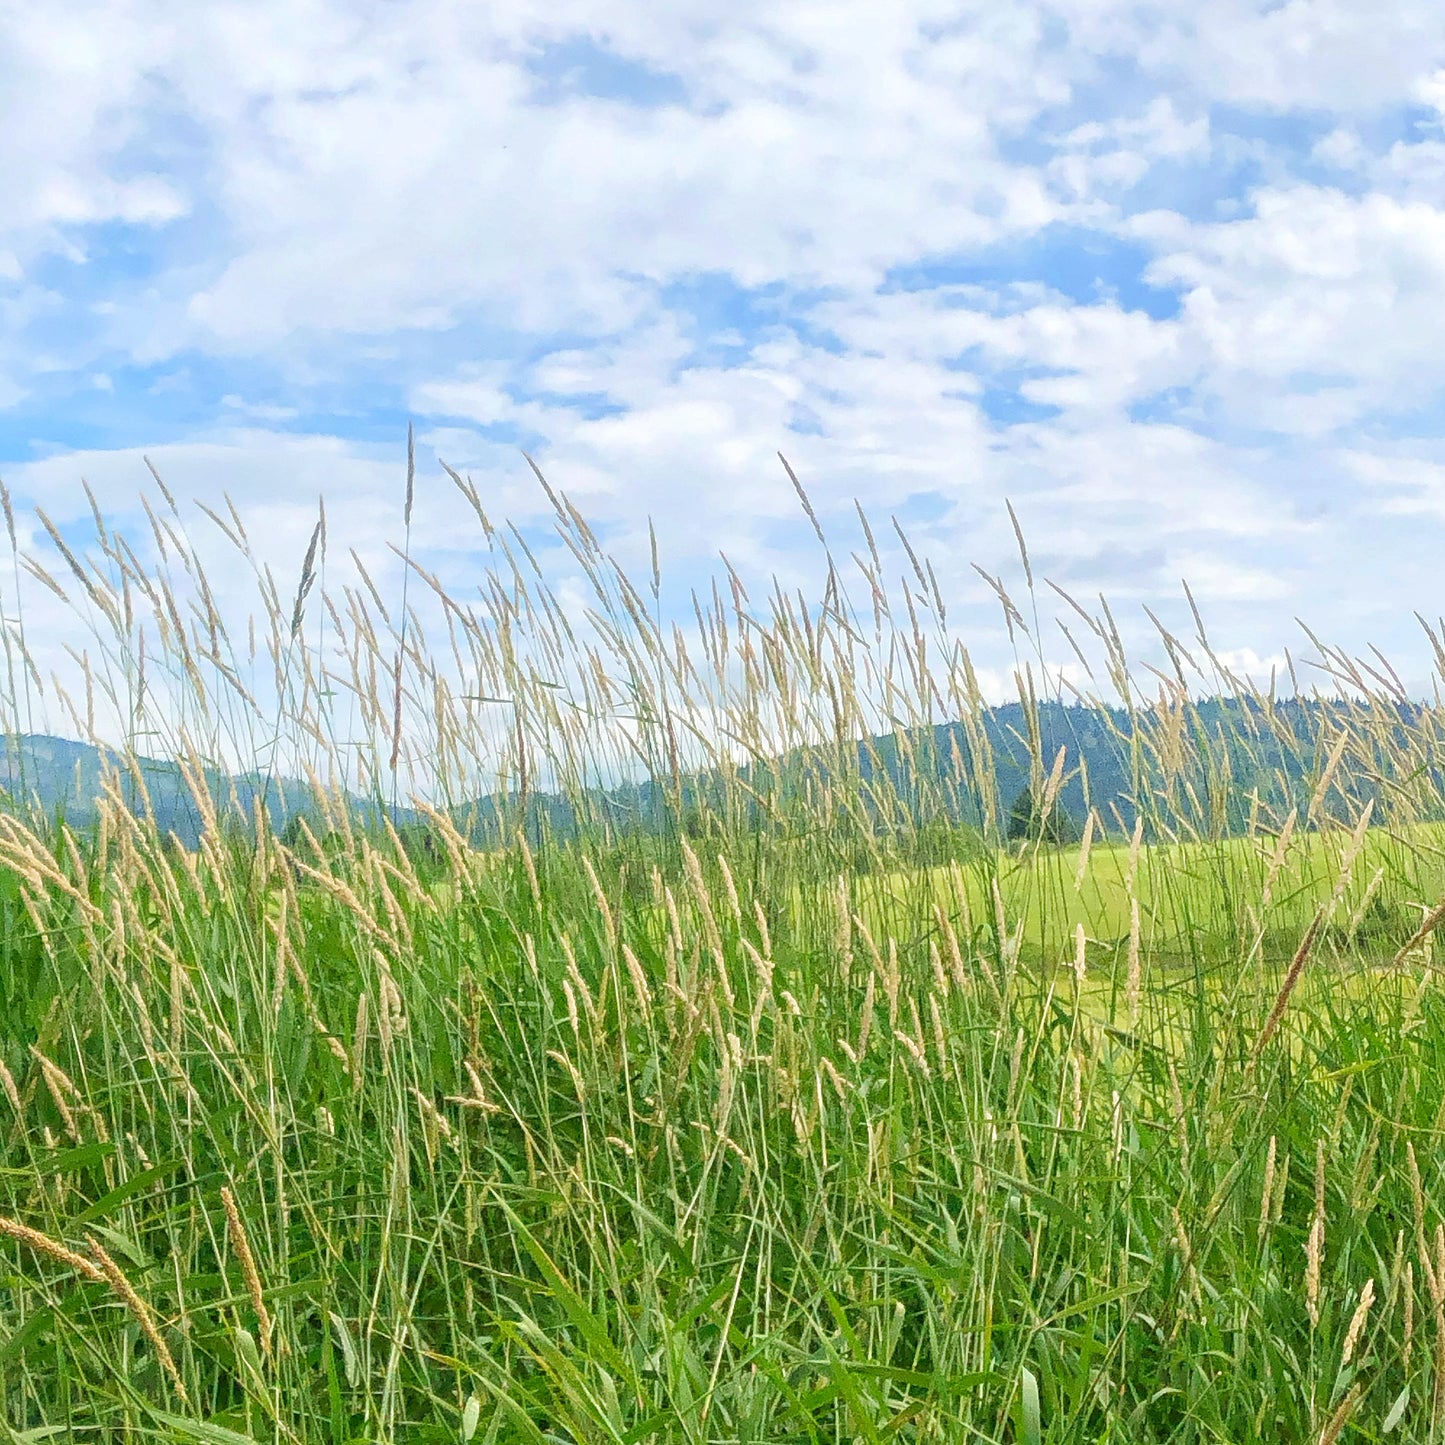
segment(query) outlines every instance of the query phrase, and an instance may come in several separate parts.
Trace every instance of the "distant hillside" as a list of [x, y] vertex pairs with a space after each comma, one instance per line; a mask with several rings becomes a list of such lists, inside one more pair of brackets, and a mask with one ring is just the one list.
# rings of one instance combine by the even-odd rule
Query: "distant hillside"
[[[1239, 834], [1256, 806], [1266, 826], [1307, 803], [1342, 727], [1353, 733], [1348, 765], [1338, 770], [1325, 811], [1354, 810], [1371, 797], [1383, 805], [1402, 783], [1388, 775], [1398, 757], [1411, 758], [1410, 784], [1416, 815], [1445, 816], [1445, 768], [1436, 752], [1432, 710], [1402, 703], [1385, 724], [1374, 712], [1370, 729], [1358, 726], [1358, 710], [1345, 702], [1285, 699], [1267, 707], [1252, 699], [1209, 699], [1174, 713], [1042, 702], [1028, 711], [1018, 702], [987, 709], [976, 719], [873, 737], [844, 751], [801, 747], [776, 760], [739, 766], [735, 774], [746, 802], [745, 824], [798, 809], [808, 817], [829, 797], [874, 831], [906, 820], [1001, 831], [1021, 790], [1040, 783], [1064, 749], [1060, 805], [1077, 826], [1092, 809], [1105, 832], [1128, 833], [1142, 814], [1148, 834]], [[479, 846], [495, 845], [524, 821], [529, 835], [565, 838], [600, 825], [613, 832], [664, 832], [676, 826], [678, 787], [662, 779], [591, 791], [581, 799], [545, 792], [482, 797], [452, 810], [459, 828]], [[0, 736], [0, 783], [14, 808], [26, 804], [83, 828], [95, 823], [104, 755], [119, 764], [116, 753], [54, 736]], [[263, 790], [277, 830], [293, 815], [320, 812], [308, 783], [207, 769], [208, 785], [222, 812], [239, 808], [249, 819]], [[140, 764], [158, 827], [193, 848], [200, 837], [201, 817], [178, 765], [168, 760], [143, 759]], [[740, 792], [712, 769], [679, 780], [683, 818], [717, 814]], [[379, 822], [383, 811], [373, 802], [353, 797], [355, 817]], [[419, 822], [420, 814], [401, 807], [390, 813], [397, 825]], [[135, 782], [122, 768], [123, 796], [140, 806]]]
[[995, 822], [1001, 826], [1020, 791], [1048, 774], [1062, 748], [1065, 762], [1059, 802], [1077, 824], [1092, 808], [1106, 832], [1129, 832], [1141, 815], [1148, 834], [1236, 835], [1248, 828], [1252, 808], [1266, 825], [1306, 805], [1343, 729], [1351, 740], [1320, 809], [1325, 816], [1354, 812], [1370, 798], [1384, 804], [1400, 758], [1410, 758], [1416, 798], [1445, 798], [1445, 769], [1433, 752], [1432, 713], [1421, 705], [1399, 704], [1387, 720], [1372, 710], [1367, 725], [1358, 706], [1345, 701], [1285, 699], [1267, 706], [1252, 698], [1211, 698], [1166, 712], [1044, 702], [1028, 712], [1017, 702], [988, 710], [973, 730], [958, 722], [876, 738], [859, 750], [863, 775], [885, 774], [892, 790], [905, 799], [942, 795], [949, 812], [963, 822], [984, 823], [976, 778], [993, 779]]
[[[50, 818], [62, 817], [80, 830], [94, 825], [98, 818], [97, 803], [102, 794], [102, 772], [107, 761], [120, 773], [122, 797], [138, 812], [145, 812], [145, 802], [135, 780], [115, 750], [46, 735], [0, 735], [0, 786], [12, 811], [37, 811]], [[264, 793], [274, 826], [279, 831], [289, 818], [299, 813], [315, 816], [318, 811], [310, 784], [293, 779], [269, 778], [257, 772], [231, 776], [218, 768], [205, 768], [206, 781], [220, 814], [253, 818], [256, 799]], [[174, 833], [187, 848], [196, 848], [203, 827], [200, 812], [179, 766], [174, 761], [143, 758], [138, 760], [144, 783], [144, 793], [161, 834]], [[374, 803], [354, 798], [355, 816], [380, 820], [381, 812]], [[392, 814], [395, 822], [413, 821], [417, 815], [401, 807]]]
[[[745, 792], [770, 803], [747, 806], [750, 822], [798, 803], [801, 816], [814, 816], [826, 797], [857, 802], [858, 821], [878, 831], [894, 823], [942, 823], [979, 830], [1005, 830], [1011, 808], [1025, 788], [1043, 783], [1063, 749], [1060, 806], [1077, 827], [1093, 809], [1098, 829], [1127, 835], [1142, 816], [1146, 836], [1228, 836], [1247, 830], [1254, 809], [1258, 826], [1278, 827], [1291, 809], [1302, 816], [1342, 729], [1352, 737], [1318, 816], [1352, 816], [1371, 798], [1379, 810], [1408, 790], [1414, 817], [1445, 817], [1445, 766], [1435, 744], [1436, 713], [1418, 704], [1400, 704], [1385, 718], [1346, 702], [1288, 699], [1265, 705], [1251, 698], [1214, 698], [1168, 712], [1042, 702], [1027, 710], [1019, 702], [986, 709], [977, 719], [877, 736], [845, 749], [800, 748], [775, 761], [740, 766], [735, 775]], [[737, 792], [712, 770], [684, 776], [678, 786], [654, 779], [590, 794], [581, 802], [553, 794], [481, 799], [460, 811], [473, 834], [492, 839], [515, 828], [524, 805], [529, 833], [569, 837], [587, 820], [621, 831], [666, 829], [680, 799], [683, 817], [717, 814]], [[1403, 757], [1411, 761], [1407, 779], [1391, 777]]]

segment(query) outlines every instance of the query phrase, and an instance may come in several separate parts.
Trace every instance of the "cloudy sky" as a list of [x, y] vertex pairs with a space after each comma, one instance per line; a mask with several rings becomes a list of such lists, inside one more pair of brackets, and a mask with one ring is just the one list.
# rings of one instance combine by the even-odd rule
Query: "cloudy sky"
[[935, 566], [974, 656], [1005, 676], [1010, 654], [995, 603], [969, 563], [1021, 580], [1006, 498], [1019, 514], [1037, 572], [1084, 599], [1103, 592], [1136, 635], [1146, 606], [1187, 632], [1186, 578], [1220, 649], [1245, 662], [1308, 652], [1294, 618], [1354, 653], [1376, 643], [1422, 688], [1430, 654], [1413, 614], [1445, 611], [1445, 14], [1436, 0], [1288, 0], [813, 3], [599, 0], [295, 0], [197, 5], [141, 0], [0, 6], [0, 470], [22, 512], [39, 501], [73, 541], [91, 532], [82, 476], [115, 526], [139, 536], [147, 454], [184, 505], [230, 495], [277, 573], [293, 576], [324, 492], [338, 558], [350, 546], [394, 582], [407, 420], [418, 434], [417, 548], [428, 564], [463, 591], [486, 564], [479, 529], [434, 458], [472, 475], [489, 511], [534, 538], [559, 586], [574, 565], [545, 541], [550, 509], [520, 455], [525, 447], [628, 565], [645, 570], [650, 515], [674, 584], [706, 583], [722, 550], [746, 577], [816, 582], [817, 549], [775, 453], [792, 462], [843, 556], [857, 544], [854, 498], [882, 527], [895, 515]]

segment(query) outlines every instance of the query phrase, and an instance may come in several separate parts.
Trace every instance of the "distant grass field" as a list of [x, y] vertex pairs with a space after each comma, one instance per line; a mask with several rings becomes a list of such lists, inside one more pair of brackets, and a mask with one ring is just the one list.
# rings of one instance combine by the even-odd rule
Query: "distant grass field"
[[[1216, 958], [1227, 941], [1254, 948], [1256, 931], [1263, 928], [1264, 942], [1291, 955], [1316, 909], [1330, 902], [1351, 846], [1348, 832], [1303, 834], [1288, 841], [1277, 862], [1275, 837], [1237, 838], [1140, 848], [1130, 887], [1131, 849], [1126, 845], [1094, 845], [1082, 859], [1080, 848], [1040, 851], [999, 867], [999, 885], [1009, 916], [1022, 925], [1022, 937], [1042, 955], [1071, 956], [1077, 926], [1104, 947], [1127, 939], [1131, 926], [1131, 898], [1137, 901], [1153, 950], [1191, 958], [1193, 938], [1201, 949]], [[1379, 829], [1365, 831], [1332, 914], [1335, 941], [1354, 954], [1392, 954], [1445, 891], [1445, 829], [1431, 823], [1395, 833]], [[975, 917], [987, 912], [982, 872], [965, 873], [969, 908]]]
[[[1366, 813], [1331, 791], [1366, 755], [1377, 771], [1389, 700], [1362, 694], [1348, 732], [1325, 739], [1301, 806], [1240, 836], [1167, 843], [1169, 818], [1140, 807], [1138, 834], [1061, 848], [980, 835], [947, 864], [899, 865], [896, 848], [851, 853], [856, 798], [811, 797], [806, 819], [765, 798], [769, 828], [745, 828], [734, 807], [664, 836], [507, 837], [478, 852], [438, 809], [429, 857], [339, 819], [332, 847], [225, 827], [202, 784], [195, 802], [211, 823], [196, 854], [166, 843], [114, 793], [86, 836], [0, 816], [0, 1430], [13, 1440], [260, 1442], [1049, 1442], [1439, 1440], [1445, 1433], [1445, 1005], [1431, 947], [1445, 881], [1445, 836], [1408, 739], [1391, 786]], [[596, 579], [605, 668], [527, 573], [478, 612], [456, 605], [482, 695], [511, 697], [519, 726], [484, 736], [462, 706], [425, 724], [419, 699], [443, 697], [418, 642], [349, 595], [353, 676], [339, 679], [310, 654], [302, 618], [325, 541], [318, 530], [293, 607], [267, 602], [282, 728], [314, 740], [341, 690], [376, 736], [376, 780], [397, 755], [432, 758], [442, 782], [458, 749], [499, 755], [515, 793], [618, 742], [556, 704], [559, 673], [591, 704], [630, 698], [664, 783], [678, 734], [786, 743], [818, 719], [862, 719], [862, 679], [887, 680], [887, 642], [853, 653], [865, 628], [716, 602], [688, 662], [663, 649], [641, 594], [610, 571], [584, 523], [559, 503], [559, 523]], [[116, 594], [75, 564], [102, 618], [149, 597], [169, 624], [178, 749], [232, 725], [251, 674], [200, 609], [186, 627], [167, 587], [101, 536]], [[133, 637], [118, 625], [110, 675], [124, 679]], [[203, 642], [230, 671], [205, 688]]]

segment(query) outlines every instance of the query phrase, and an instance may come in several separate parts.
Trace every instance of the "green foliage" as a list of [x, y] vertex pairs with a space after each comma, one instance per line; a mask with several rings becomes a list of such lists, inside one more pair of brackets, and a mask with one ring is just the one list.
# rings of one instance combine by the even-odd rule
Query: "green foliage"
[[[1388, 1282], [1416, 1226], [1411, 1147], [1435, 1198], [1445, 1056], [1445, 1004], [1411, 978], [1322, 961], [1289, 1004], [1286, 1026], [1260, 1055], [1254, 1046], [1281, 975], [1231, 965], [1218, 900], [1164, 891], [1167, 880], [1211, 870], [1204, 849], [1139, 862], [1151, 916], [1217, 930], [1204, 974], [1149, 951], [1132, 1016], [1124, 946], [1090, 945], [1084, 989], [969, 926], [998, 882], [1011, 931], [1056, 890], [1047, 868], [1007, 872], [968, 835], [942, 828], [914, 842], [930, 868], [852, 878], [846, 949], [836, 887], [777, 896], [741, 849], [711, 860], [699, 891], [686, 865], [670, 876], [680, 925], [594, 858], [604, 911], [581, 853], [551, 848], [528, 868], [477, 856], [415, 895], [304, 889], [288, 922], [284, 976], [245, 892], [155, 894], [147, 928], [126, 927], [125, 973], [90, 968], [72, 893], [46, 888], [36, 919], [0, 903], [6, 957], [22, 985], [0, 996], [0, 1049], [24, 1112], [8, 1128], [0, 1213], [79, 1251], [94, 1233], [118, 1261], [164, 1330], [190, 1400], [179, 1400], [147, 1339], [108, 1290], [9, 1237], [0, 1371], [8, 1426], [22, 1434], [63, 1418], [75, 1432], [163, 1427], [170, 1439], [389, 1438], [453, 1439], [470, 1409], [478, 1438], [594, 1437], [885, 1438], [902, 1415], [952, 1438], [1184, 1440], [1309, 1437], [1340, 1403], [1341, 1349], [1367, 1279], [1377, 1296], [1349, 1368], [1359, 1420], [1398, 1418], [1425, 1439], [1433, 1356], [1405, 1358], [1402, 1307]], [[221, 1204], [223, 1184], [238, 1199], [273, 1325], [269, 1350]], [[88, 893], [103, 918], [150, 885], [91, 858]], [[279, 918], [283, 873], [236, 836], [226, 878], [269, 877], [265, 916]], [[1326, 1230], [1313, 1323], [1304, 1275], [1320, 1148]], [[1078, 898], [1104, 900], [1119, 850], [1097, 847]], [[1328, 875], [1309, 885], [1306, 850], [1280, 891], [1327, 896]], [[188, 878], [156, 837], [136, 855]], [[1075, 854], [1058, 852], [1058, 882], [1073, 878]], [[1307, 916], [1308, 898], [1291, 898], [1278, 918]], [[1364, 904], [1359, 930], [1391, 916]], [[882, 978], [867, 1015], [861, 981]]]
[[909, 869], [933, 869], [956, 863], [976, 863], [986, 858], [988, 850], [976, 828], [936, 816], [915, 828], [906, 829], [894, 844], [898, 866]]
[[296, 812], [287, 820], [280, 833], [280, 840], [289, 851], [295, 851], [305, 845], [308, 835], [319, 839], [323, 831], [317, 819]]
[[1015, 799], [1010, 809], [1006, 836], [1009, 841], [1042, 842], [1056, 847], [1080, 841], [1080, 829], [1064, 808], [1060, 799], [1055, 795], [1046, 811], [1042, 799], [1035, 800], [1033, 787], [1026, 783]]
[[435, 826], [422, 822], [402, 822], [396, 829], [404, 854], [418, 875], [425, 880], [434, 881], [446, 871], [447, 863], [446, 846]]

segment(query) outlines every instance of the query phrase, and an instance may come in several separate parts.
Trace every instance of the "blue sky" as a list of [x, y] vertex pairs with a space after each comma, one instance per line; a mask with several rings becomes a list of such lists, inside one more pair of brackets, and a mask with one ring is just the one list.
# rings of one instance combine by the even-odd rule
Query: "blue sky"
[[[1038, 571], [1087, 598], [1104, 592], [1147, 657], [1146, 607], [1188, 631], [1187, 578], [1221, 652], [1256, 670], [1305, 647], [1295, 617], [1349, 652], [1377, 644], [1424, 690], [1430, 654], [1412, 614], [1438, 615], [1445, 479], [1445, 15], [1424, 0], [1156, 3], [1143, 0], [795, 4], [566, 0], [546, 5], [254, 0], [184, 8], [159, 0], [25, 7], [1, 0], [0, 469], [22, 512], [39, 502], [73, 538], [84, 535], [87, 478], [111, 524], [141, 540], [147, 454], [186, 503], [231, 497], [279, 577], [294, 573], [324, 492], [338, 559], [351, 547], [393, 585], [406, 424], [416, 421], [421, 467], [416, 544], [440, 577], [464, 591], [486, 566], [483, 545], [435, 457], [471, 474], [494, 516], [516, 520], [565, 588], [570, 554], [546, 543], [549, 507], [519, 454], [523, 446], [639, 572], [652, 517], [679, 600], [731, 558], [745, 576], [815, 587], [820, 564], [775, 453], [790, 457], [831, 535], [856, 546], [855, 498], [881, 526], [896, 512], [937, 569], [965, 640], [995, 689], [1007, 693], [1011, 655], [996, 608], [970, 563], [1020, 581], [1007, 500], [1022, 521]], [[65, 622], [37, 601], [36, 646], [63, 669]]]

